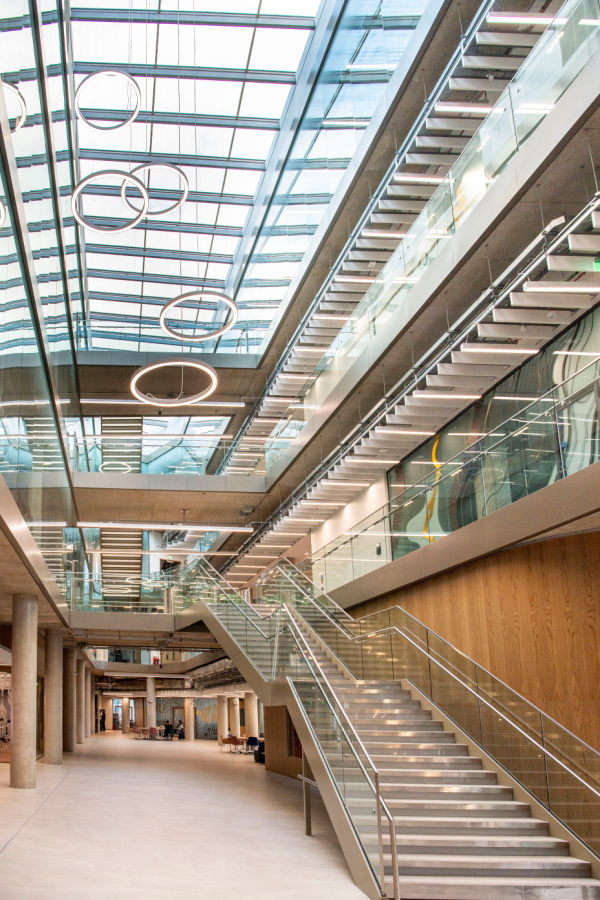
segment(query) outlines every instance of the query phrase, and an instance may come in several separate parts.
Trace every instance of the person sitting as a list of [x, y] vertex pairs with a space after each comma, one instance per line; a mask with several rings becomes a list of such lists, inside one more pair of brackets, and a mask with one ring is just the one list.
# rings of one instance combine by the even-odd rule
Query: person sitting
[[175, 727], [175, 732], [177, 733], [178, 737], [179, 740], [183, 740], [185, 739], [185, 735], [184, 726], [182, 720], [178, 720], [178, 722], [176, 726]]
[[172, 740], [174, 732], [173, 726], [167, 718], [164, 723], [164, 736], [165, 740]]

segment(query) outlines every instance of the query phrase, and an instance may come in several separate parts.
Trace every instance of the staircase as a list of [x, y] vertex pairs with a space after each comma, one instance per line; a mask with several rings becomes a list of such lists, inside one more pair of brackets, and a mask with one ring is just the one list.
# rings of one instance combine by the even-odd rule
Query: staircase
[[[436, 719], [397, 682], [357, 681], [344, 674], [311, 636], [307, 629], [302, 629], [315, 658], [346, 711], [379, 774], [381, 794], [394, 817], [397, 836], [397, 860], [401, 898], [496, 898], [529, 897], [600, 898], [600, 882], [592, 880], [590, 863], [570, 856], [568, 841], [550, 836], [548, 823], [532, 816], [529, 804], [514, 799], [512, 788], [498, 784], [495, 772], [485, 769], [481, 759], [470, 755], [468, 746]], [[377, 823], [373, 821], [372, 802], [358, 793], [348, 802], [356, 820], [373, 833], [366, 847], [375, 852], [378, 844]], [[389, 837], [383, 828], [386, 888], [392, 894], [392, 860]], [[336, 758], [334, 745], [326, 748], [330, 763]], [[343, 757], [338, 754], [338, 767], [343, 770]]]
[[[418, 900], [600, 900], [600, 882], [591, 876], [597, 857], [508, 774], [446, 717], [415, 684], [414, 662], [408, 653], [404, 675], [389, 678], [390, 667], [398, 665], [403, 635], [399, 630], [393, 649], [390, 636], [377, 630], [373, 639], [356, 641], [356, 635], [367, 636], [366, 627], [335, 606], [326, 612], [307, 592], [316, 588], [289, 564], [278, 563], [267, 604], [249, 605], [202, 562], [203, 596], [196, 595], [194, 606], [242, 674], [268, 705], [287, 705], [354, 879], [368, 896]], [[561, 802], [577, 806], [587, 823], [600, 812], [600, 793], [590, 784], [576, 782], [574, 791], [564, 779]], [[524, 747], [515, 740], [514, 753], [522, 768], [539, 761], [536, 743]], [[498, 707], [499, 722], [509, 735], [511, 724]], [[279, 593], [286, 605], [273, 604], [276, 573]], [[450, 705], [463, 701], [460, 692], [447, 698]], [[589, 828], [581, 831], [591, 845]]]

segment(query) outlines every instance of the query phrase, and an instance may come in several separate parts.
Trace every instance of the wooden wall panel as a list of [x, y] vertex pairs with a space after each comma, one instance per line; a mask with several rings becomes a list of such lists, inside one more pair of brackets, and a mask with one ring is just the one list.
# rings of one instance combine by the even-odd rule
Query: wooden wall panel
[[286, 706], [264, 706], [265, 759], [266, 769], [295, 778], [302, 770], [302, 760], [289, 754], [288, 725], [288, 714]]
[[495, 554], [357, 606], [350, 611], [357, 616], [398, 604], [580, 737], [600, 750], [600, 533], [595, 532], [531, 544]]

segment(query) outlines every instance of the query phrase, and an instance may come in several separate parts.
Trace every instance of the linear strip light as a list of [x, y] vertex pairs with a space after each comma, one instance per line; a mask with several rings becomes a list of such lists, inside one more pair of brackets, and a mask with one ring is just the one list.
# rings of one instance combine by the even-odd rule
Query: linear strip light
[[[435, 104], [435, 111], [440, 112], [463, 113], [477, 115], [487, 115], [493, 112], [495, 108], [494, 106], [485, 105], [473, 103], [455, 103], [448, 101], [440, 101]], [[453, 160], [449, 156], [449, 163]]]
[[553, 355], [573, 356], [577, 356], [592, 357], [596, 358], [600, 357], [600, 351], [596, 352], [590, 351], [561, 350], [560, 350], [556, 350], [558, 351], [553, 351]]
[[[129, 399], [120, 400], [116, 399], [88, 398], [83, 397], [80, 401], [82, 404], [93, 405], [129, 405], [138, 406], [147, 404], [140, 401]], [[193, 403], [194, 408], [205, 407], [242, 408], [246, 406], [246, 402], [238, 401], [224, 401], [217, 399], [208, 401], [208, 400]], [[18, 401], [9, 401], [16, 405]], [[67, 403], [70, 401], [59, 401], [62, 403]], [[156, 406], [160, 406], [160, 402], [157, 402]]]
[[366, 457], [351, 457], [343, 460], [344, 463], [352, 463], [366, 465], [376, 464], [377, 465], [395, 465], [399, 461], [396, 459], [385, 459]]
[[414, 399], [447, 399], [476, 400], [481, 399], [482, 394], [470, 394], [456, 393], [451, 391], [445, 392], [440, 392], [418, 391], [413, 394]]
[[483, 345], [466, 345], [462, 344], [460, 348], [461, 352], [480, 353], [485, 353], [502, 354], [500, 353], [519, 355], [531, 355], [539, 353], [539, 348], [529, 348], [509, 346], [497, 346], [491, 347]]
[[559, 25], [567, 24], [567, 19], [562, 17], [558, 18], [551, 15], [538, 14], [532, 13], [504, 13], [499, 11], [489, 13], [486, 18], [488, 23], [493, 24], [535, 25], [540, 25], [547, 26], [553, 23]]
[[195, 531], [215, 531], [227, 533], [231, 532], [240, 533], [253, 533], [255, 528], [243, 526], [203, 524], [195, 523], [151, 523], [145, 522], [132, 523], [126, 522], [122, 523], [110, 522], [84, 522], [77, 522], [77, 527], [84, 528], [135, 530], [164, 531], [178, 530]]
[[385, 426], [385, 431], [380, 433], [384, 436], [388, 434], [396, 435], [415, 436], [433, 436], [438, 432], [432, 431], [423, 431], [411, 429], [398, 429], [392, 428]]
[[432, 185], [439, 185], [443, 183], [445, 179], [445, 176], [422, 174], [417, 174], [402, 172], [394, 175], [394, 181], [402, 183]]
[[376, 238], [381, 238], [395, 240], [393, 239], [401, 240], [407, 236], [407, 232], [390, 231], [379, 229], [364, 228], [361, 232], [361, 237]]
[[522, 291], [526, 292], [547, 293], [567, 293], [588, 294], [592, 295], [600, 292], [600, 283], [595, 283], [580, 281], [575, 282], [571, 281], [567, 282], [541, 281], [526, 281], [523, 285]]
[[319, 487], [370, 487], [372, 483], [368, 482], [362, 482], [329, 480], [320, 483]]

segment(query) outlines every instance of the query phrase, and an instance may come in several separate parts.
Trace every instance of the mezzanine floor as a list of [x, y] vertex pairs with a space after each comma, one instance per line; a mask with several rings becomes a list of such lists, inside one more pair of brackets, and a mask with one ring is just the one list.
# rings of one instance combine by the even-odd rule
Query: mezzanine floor
[[215, 743], [203, 741], [174, 743], [135, 741], [110, 732], [88, 739], [76, 754], [66, 754], [63, 766], [38, 765], [38, 787], [31, 791], [9, 789], [9, 765], [0, 765], [0, 897], [4, 900], [97, 900], [109, 898], [198, 898], [216, 900], [223, 898], [306, 900], [364, 900], [365, 895], [353, 884], [320, 798], [314, 798], [312, 839], [304, 836], [301, 783], [266, 771], [250, 757], [220, 752]]

